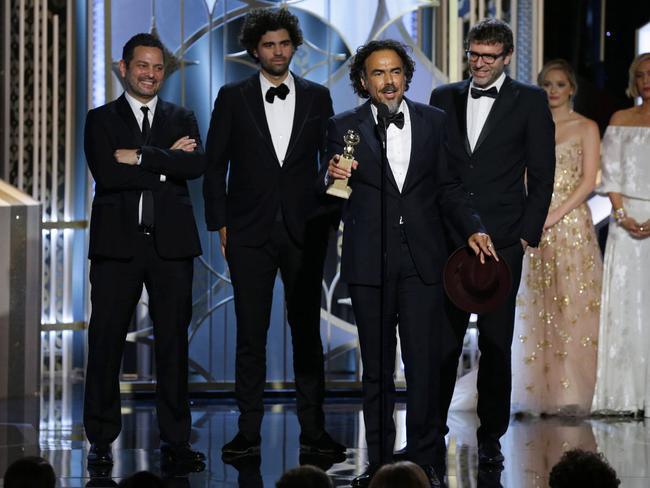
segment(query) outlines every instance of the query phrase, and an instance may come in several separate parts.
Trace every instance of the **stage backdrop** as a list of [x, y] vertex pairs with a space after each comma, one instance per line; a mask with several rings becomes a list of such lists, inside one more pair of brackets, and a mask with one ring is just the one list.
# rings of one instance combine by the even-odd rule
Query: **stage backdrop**
[[[215, 95], [222, 84], [253, 74], [256, 69], [236, 41], [243, 17], [250, 8], [286, 6], [300, 18], [306, 41], [296, 55], [292, 68], [298, 74], [330, 87], [337, 112], [360, 104], [350, 89], [347, 74], [348, 63], [357, 46], [373, 39], [391, 37], [410, 45], [417, 67], [409, 95], [413, 100], [426, 101], [433, 86], [463, 78], [463, 39], [470, 25], [486, 16], [500, 17], [511, 23], [515, 35], [516, 55], [511, 69], [519, 80], [530, 81], [541, 65], [543, 0], [297, 0], [282, 2], [254, 0], [5, 0], [0, 9], [0, 57], [2, 65], [0, 72], [0, 177], [42, 204], [42, 295], [27, 297], [35, 307], [40, 302], [42, 345], [40, 361], [45, 395], [54, 401], [42, 421], [46, 423], [70, 423], [71, 383], [83, 379], [86, 353], [86, 330], [90, 313], [87, 254], [87, 225], [94, 185], [83, 155], [83, 128], [87, 110], [116, 98], [122, 90], [114, 69], [124, 41], [137, 32], [148, 31], [158, 34], [168, 50], [168, 77], [162, 96], [196, 111], [204, 137]], [[193, 388], [232, 387], [233, 378], [235, 323], [227, 268], [216, 248], [218, 240], [204, 231], [200, 181], [191, 186], [205, 253], [196, 263], [194, 320], [190, 328]], [[338, 235], [333, 235], [323, 288], [322, 331], [326, 349], [328, 386], [359, 386], [360, 368], [357, 354], [355, 329], [345, 287], [338, 282]], [[152, 388], [151, 332], [144, 296], [136, 317], [125, 356], [123, 377], [125, 388]], [[282, 287], [278, 284], [269, 337], [269, 380], [274, 387], [290, 384], [293, 379], [289, 339], [282, 304]]]

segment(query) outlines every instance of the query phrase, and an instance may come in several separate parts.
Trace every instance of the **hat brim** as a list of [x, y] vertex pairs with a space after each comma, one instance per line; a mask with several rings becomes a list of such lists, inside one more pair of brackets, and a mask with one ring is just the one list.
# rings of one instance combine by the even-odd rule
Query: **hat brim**
[[510, 269], [506, 262], [502, 259], [498, 261], [488, 257], [490, 261], [485, 264], [497, 267], [497, 285], [489, 294], [479, 295], [468, 290], [463, 286], [460, 274], [460, 269], [472, 260], [481, 259], [468, 247], [464, 246], [456, 250], [448, 259], [443, 272], [443, 281], [445, 292], [452, 303], [461, 310], [472, 313], [487, 313], [498, 309], [504, 304], [511, 290], [512, 284], [512, 277]]

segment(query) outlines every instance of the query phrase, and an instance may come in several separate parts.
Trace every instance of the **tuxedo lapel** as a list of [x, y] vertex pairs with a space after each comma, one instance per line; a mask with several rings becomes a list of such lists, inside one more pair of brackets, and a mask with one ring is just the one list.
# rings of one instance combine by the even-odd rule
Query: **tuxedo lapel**
[[454, 95], [455, 98], [454, 103], [456, 109], [456, 113], [459, 135], [460, 138], [463, 142], [463, 146], [468, 156], [471, 156], [472, 152], [468, 137], [467, 126], [467, 100], [469, 89], [470, 81], [468, 80], [461, 84], [459, 88]]
[[132, 134], [134, 142], [136, 146], [142, 146], [145, 142], [142, 136], [142, 132], [130, 106], [123, 93], [116, 101], [116, 111], [127, 127]]
[[156, 140], [161, 137], [169, 115], [171, 109], [170, 105], [159, 98], [155, 110], [153, 119], [153, 123], [151, 127], [151, 131], [149, 139], [150, 140], [145, 143], [149, 143]]
[[373, 155], [373, 160], [381, 164], [381, 146], [376, 132], [374, 120], [370, 108], [370, 103], [369, 101], [361, 105], [357, 110], [358, 124], [359, 134], [361, 139], [361, 143], [369, 147]]
[[307, 85], [302, 78], [293, 75], [295, 91], [295, 107], [293, 121], [292, 130], [285, 158], [285, 164], [290, 162], [290, 157], [295, 146], [300, 136], [309, 114], [311, 113], [311, 108], [313, 101], [313, 93], [307, 89]]
[[483, 142], [487, 139], [491, 131], [498, 127], [500, 122], [515, 105], [518, 95], [518, 91], [513, 88], [510, 77], [506, 77], [502, 86], [483, 127], [475, 145], [474, 152], [478, 150]]
[[425, 126], [425, 122], [420, 111], [408, 99], [405, 99], [409, 112], [411, 135], [411, 151], [409, 157], [409, 164], [402, 190], [402, 194], [408, 190], [409, 186], [414, 179], [416, 177], [420, 160], [417, 155], [423, 154], [420, 148], [425, 139], [422, 131]]
[[[380, 141], [377, 132], [376, 124], [370, 107], [370, 100], [358, 108], [358, 127], [360, 134], [361, 144], [366, 144], [370, 149], [373, 154], [373, 159], [381, 171], [382, 157], [382, 150]], [[387, 168], [387, 176], [392, 185], [397, 189], [398, 189], [397, 185], [389, 165]], [[363, 164], [363, 161], [359, 161], [359, 164]]]
[[[241, 88], [243, 101], [250, 115], [253, 125], [257, 131], [259, 136], [267, 146], [275, 161], [279, 164], [275, 150], [272, 141], [264, 108], [259, 77], [259, 72], [249, 78], [248, 82]], [[241, 136], [246, 138], [246, 135]], [[254, 143], [254, 141], [249, 142]]]

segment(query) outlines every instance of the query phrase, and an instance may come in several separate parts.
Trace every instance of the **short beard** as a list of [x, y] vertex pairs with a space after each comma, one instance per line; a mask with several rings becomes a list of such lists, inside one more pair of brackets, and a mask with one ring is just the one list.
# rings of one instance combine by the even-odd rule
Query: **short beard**
[[402, 100], [401, 99], [399, 100], [393, 100], [384, 102], [385, 104], [388, 108], [390, 114], [396, 114], [401, 104]]
[[270, 64], [269, 65], [259, 62], [262, 69], [271, 75], [276, 77], [280, 77], [286, 74], [289, 70], [290, 63], [292, 58], [290, 58], [285, 66], [280, 68], [277, 68]]

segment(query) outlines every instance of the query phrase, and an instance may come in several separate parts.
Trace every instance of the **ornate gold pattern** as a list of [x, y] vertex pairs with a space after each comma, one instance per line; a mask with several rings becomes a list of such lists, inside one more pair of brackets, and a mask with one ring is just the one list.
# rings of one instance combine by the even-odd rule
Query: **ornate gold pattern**
[[[591, 403], [595, 379], [602, 262], [588, 205], [582, 204], [567, 214], [555, 225], [543, 232], [539, 248], [529, 250], [525, 255], [522, 283], [517, 301], [518, 307], [516, 335], [527, 339], [516, 342], [513, 354], [513, 409], [536, 413], [588, 413]], [[560, 206], [576, 189], [582, 176], [582, 148], [579, 141], [573, 140], [556, 146], [556, 170], [551, 210]]]

